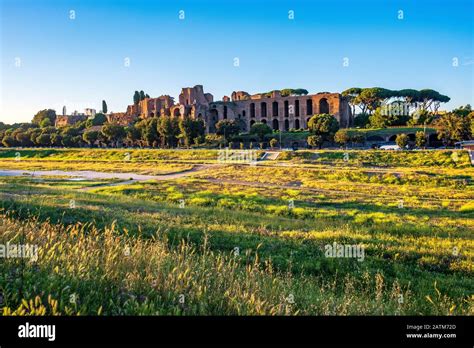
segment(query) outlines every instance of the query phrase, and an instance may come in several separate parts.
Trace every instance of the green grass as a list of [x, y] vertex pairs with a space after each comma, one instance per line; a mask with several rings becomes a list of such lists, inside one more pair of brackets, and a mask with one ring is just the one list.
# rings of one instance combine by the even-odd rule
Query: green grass
[[[0, 202], [1, 206], [0, 243], [25, 239], [39, 244], [42, 249], [37, 263], [25, 263], [12, 258], [2, 265], [4, 271], [0, 276], [0, 290], [5, 294], [6, 304], [5, 314], [155, 314], [212, 314], [223, 315], [246, 314], [315, 314], [322, 315], [373, 314], [430, 315], [473, 315], [474, 273], [473, 263], [474, 251], [473, 170], [448, 161], [448, 152], [440, 152], [436, 165], [416, 166], [433, 160], [430, 152], [398, 152], [388, 159], [390, 166], [365, 166], [341, 162], [328, 151], [329, 164], [310, 157], [301, 164], [298, 158], [283, 159], [293, 167], [248, 166], [232, 165], [212, 167], [192, 178], [106, 187], [96, 186], [102, 182], [73, 182], [55, 178], [37, 181], [26, 178], [5, 177], [0, 179]], [[365, 256], [361, 263], [354, 258], [327, 258], [324, 247], [335, 243], [364, 246]], [[10, 280], [21, 268], [24, 273], [23, 282]], [[81, 301], [72, 306], [68, 298], [75, 292]], [[123, 249], [130, 245], [131, 257], [123, 257]], [[352, 152], [355, 157], [365, 158], [367, 152]], [[183, 293], [186, 299], [184, 305], [178, 301]], [[311, 156], [316, 152], [296, 152]], [[91, 191], [78, 190], [89, 185]], [[412, 164], [406, 167], [398, 165], [405, 162]]]
[[139, 162], [142, 161], [171, 161], [187, 160], [191, 161], [196, 160], [214, 160], [217, 156], [217, 150], [190, 150], [142, 149], [81, 149], [73, 148], [71, 149], [0, 149], [0, 158], [5, 158], [14, 159], [18, 156], [23, 159], [45, 159], [50, 161], [57, 160], [106, 161], [124, 161], [126, 160]]
[[349, 128], [348, 131], [351, 134], [356, 134], [360, 133], [365, 134], [366, 137], [373, 136], [389, 136], [403, 133], [408, 134], [414, 134], [419, 131], [424, 131], [428, 134], [436, 134], [436, 129], [428, 127], [426, 129], [423, 127], [394, 127], [392, 128], [366, 129], [358, 128]]
[[[472, 166], [467, 151], [459, 150], [436, 150], [414, 151], [402, 151], [368, 150], [364, 151], [356, 150], [315, 150], [301, 150], [299, 151], [285, 151], [281, 153], [278, 159], [280, 161], [287, 161], [299, 163], [316, 164], [321, 163], [325, 165], [336, 164], [342, 164], [352, 166], [400, 167], [404, 168], [409, 167], [414, 167], [418, 168], [435, 166], [445, 168], [471, 168]], [[347, 153], [347, 162], [344, 157]]]

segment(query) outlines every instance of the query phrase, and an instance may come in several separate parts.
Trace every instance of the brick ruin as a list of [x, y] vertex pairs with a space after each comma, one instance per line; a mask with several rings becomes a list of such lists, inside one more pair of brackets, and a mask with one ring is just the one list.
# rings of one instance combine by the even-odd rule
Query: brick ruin
[[57, 128], [61, 127], [70, 126], [88, 119], [87, 115], [80, 114], [82, 115], [57, 115], [55, 122], [55, 127]]
[[106, 115], [109, 122], [124, 125], [128, 125], [140, 119], [163, 116], [180, 117], [188, 117], [202, 119], [205, 123], [207, 133], [214, 133], [217, 121], [226, 119], [239, 121], [244, 131], [248, 131], [255, 122], [267, 123], [274, 130], [287, 131], [291, 129], [307, 128], [308, 121], [314, 114], [327, 113], [333, 115], [338, 121], [342, 128], [352, 125], [352, 117], [351, 110], [346, 98], [338, 93], [320, 93], [309, 95], [296, 95], [282, 96], [280, 91], [273, 91], [268, 93], [251, 95], [243, 91], [235, 91], [231, 94], [231, 98], [224, 96], [221, 101], [215, 101], [212, 94], [204, 92], [202, 84], [196, 86], [183, 88], [179, 96], [178, 103], [175, 103], [173, 98], [168, 95], [164, 95], [156, 98], [146, 98], [137, 104], [129, 105], [124, 113], [113, 113]]

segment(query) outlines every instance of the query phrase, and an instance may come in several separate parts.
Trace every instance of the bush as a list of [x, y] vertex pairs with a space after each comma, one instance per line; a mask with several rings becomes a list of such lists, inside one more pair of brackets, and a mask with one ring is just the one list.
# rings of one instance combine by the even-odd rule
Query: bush
[[310, 135], [312, 136], [308, 136], [307, 141], [308, 145], [312, 147], [317, 147], [321, 148], [321, 147], [323, 143], [323, 137], [319, 135]]
[[408, 136], [405, 134], [398, 134], [395, 141], [398, 146], [402, 149], [406, 149], [406, 148], [408, 144]]
[[361, 113], [361, 114], [356, 115], [354, 119], [354, 125], [355, 127], [366, 128], [369, 123], [369, 114], [365, 113]]
[[339, 130], [335, 133], [334, 140], [335, 142], [343, 146], [345, 146], [350, 140], [349, 134], [348, 134], [347, 130]]
[[427, 140], [425, 133], [421, 131], [417, 131], [419, 132], [416, 132], [416, 138], [415, 142], [417, 147], [419, 148], [423, 148], [426, 146]]

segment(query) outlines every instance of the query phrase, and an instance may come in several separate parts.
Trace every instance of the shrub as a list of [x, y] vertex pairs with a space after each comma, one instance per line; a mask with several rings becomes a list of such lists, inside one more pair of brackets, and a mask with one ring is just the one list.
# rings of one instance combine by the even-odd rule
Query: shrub
[[406, 149], [406, 148], [408, 144], [408, 136], [405, 134], [398, 134], [395, 141], [398, 146], [402, 149]]

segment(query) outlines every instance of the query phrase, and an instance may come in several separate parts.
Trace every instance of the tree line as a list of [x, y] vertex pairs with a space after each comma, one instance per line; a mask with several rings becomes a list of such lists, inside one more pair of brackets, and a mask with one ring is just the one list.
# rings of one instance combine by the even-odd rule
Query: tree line
[[205, 140], [205, 126], [202, 120], [187, 117], [179, 119], [171, 117], [158, 117], [143, 119], [130, 126], [123, 126], [112, 123], [108, 123], [105, 114], [97, 113], [94, 117], [70, 126], [57, 128], [51, 125], [55, 124], [56, 115], [54, 110], [48, 109], [39, 112], [34, 116], [32, 122], [16, 124], [10, 126], [0, 123], [0, 144], [5, 147], [56, 146], [62, 147], [103, 146], [115, 147], [119, 146], [162, 147], [190, 146], [194, 144], [202, 144]]
[[[109, 146], [168, 147], [200, 145], [215, 146], [225, 145], [245, 134], [243, 120], [221, 120], [215, 125], [216, 133], [205, 135], [205, 125], [203, 121], [190, 118], [156, 117], [141, 120], [129, 126], [108, 123], [105, 114], [107, 110], [106, 102], [102, 101], [102, 112], [97, 113], [94, 117], [70, 126], [55, 128], [56, 112], [51, 109], [42, 110], [35, 114], [31, 122], [7, 125], [0, 122], [0, 145], [5, 147], [52, 146], [78, 147], [83, 146]], [[353, 87], [341, 93], [347, 98], [355, 116], [354, 123], [357, 128], [383, 128], [399, 125], [429, 125], [437, 129], [439, 139], [446, 145], [452, 145], [457, 141], [472, 139], [474, 132], [474, 112], [470, 105], [463, 106], [446, 113], [439, 112], [439, 104], [451, 100], [437, 91], [429, 89], [420, 90], [406, 89], [396, 91], [382, 88], [361, 88]], [[333, 116], [328, 114], [321, 114], [312, 116], [308, 123], [310, 134], [307, 141], [310, 146], [321, 147], [324, 142], [335, 142], [339, 144], [350, 142], [363, 143], [362, 135], [350, 135], [344, 130], [339, 130], [339, 124]], [[261, 123], [254, 123], [248, 133], [261, 143], [274, 132], [268, 125]], [[135, 104], [150, 96], [143, 91], [135, 91], [133, 98]], [[287, 89], [280, 92], [287, 94], [306, 94], [307, 90], [297, 89]], [[417, 142], [422, 146], [423, 142], [421, 133]], [[355, 113], [357, 107], [361, 112]]]
[[341, 93], [347, 100], [352, 110], [354, 116], [354, 126], [362, 128], [383, 128], [391, 126], [399, 126], [406, 125], [410, 126], [428, 124], [432, 122], [437, 114], [441, 104], [450, 101], [450, 97], [443, 95], [437, 91], [430, 89], [426, 89], [418, 90], [412, 89], [392, 90], [378, 87], [366, 88], [353, 87], [346, 90]]

